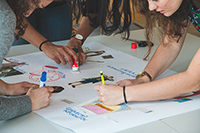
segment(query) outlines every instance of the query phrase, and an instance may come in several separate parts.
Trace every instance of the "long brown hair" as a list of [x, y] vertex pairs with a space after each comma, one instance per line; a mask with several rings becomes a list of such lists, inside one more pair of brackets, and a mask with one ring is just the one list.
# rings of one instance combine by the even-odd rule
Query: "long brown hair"
[[[72, 11], [76, 17], [74, 18], [78, 18], [83, 14], [86, 16], [88, 16], [91, 22], [91, 27], [92, 25], [95, 29], [96, 28], [99, 26], [101, 26], [105, 34], [109, 35], [113, 33], [115, 31], [117, 31], [117, 33], [124, 33], [124, 37], [128, 38], [130, 34], [129, 27], [130, 26], [133, 19], [134, 13], [135, 10], [132, 10], [134, 6], [132, 6], [132, 1], [135, 1], [133, 0], [76, 0], [76, 7], [74, 7], [71, 9], [75, 11]], [[91, 13], [94, 14], [96, 14], [96, 17], [90, 17]], [[110, 22], [109, 26], [107, 23], [105, 23], [109, 21]], [[123, 21], [123, 25], [122, 23]]]
[[159, 27], [160, 31], [162, 35], [168, 35], [171, 39], [175, 39], [178, 42], [180, 38], [184, 32], [184, 29], [188, 26], [189, 22], [188, 16], [189, 10], [190, 0], [183, 0], [180, 7], [179, 8], [174, 14], [169, 17], [167, 17], [160, 13], [158, 13], [155, 11], [149, 11], [148, 6], [148, 1], [146, 0], [137, 0], [137, 4], [136, 4], [138, 11], [146, 17], [146, 34], [147, 42], [149, 42], [149, 50], [145, 58], [146, 60], [149, 55], [151, 50], [150, 41], [152, 36], [152, 30], [155, 24], [157, 24]]

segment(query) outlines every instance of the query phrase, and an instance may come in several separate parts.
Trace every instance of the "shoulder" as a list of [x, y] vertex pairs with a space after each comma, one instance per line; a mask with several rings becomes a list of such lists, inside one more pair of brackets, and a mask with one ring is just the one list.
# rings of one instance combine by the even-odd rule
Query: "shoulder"
[[1, 21], [0, 19], [1, 28], [3, 28], [3, 26], [8, 26], [15, 29], [16, 23], [16, 17], [14, 13], [6, 1], [7, 0], [0, 0], [0, 15]]
[[14, 33], [16, 26], [16, 17], [14, 13], [8, 4], [6, 0], [0, 0], [0, 68], [1, 66], [1, 65], [3, 58], [7, 53], [11, 46], [13, 41], [14, 41]]

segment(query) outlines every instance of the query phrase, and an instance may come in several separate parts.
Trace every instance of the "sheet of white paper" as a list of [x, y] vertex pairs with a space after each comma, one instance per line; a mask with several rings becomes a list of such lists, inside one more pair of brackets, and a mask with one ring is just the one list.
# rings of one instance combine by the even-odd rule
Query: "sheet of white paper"
[[[44, 118], [62, 126], [71, 129], [76, 132], [84, 133], [85, 132], [89, 133], [108, 132], [114, 132], [137, 126], [154, 121], [190, 111], [195, 110], [200, 108], [199, 104], [200, 100], [199, 96], [190, 97], [191, 100], [184, 102], [180, 103], [171, 99], [171, 100], [148, 102], [138, 102], [128, 103], [127, 105], [133, 109], [129, 110], [116, 112], [99, 115], [92, 114], [89, 112], [81, 108], [82, 105], [89, 103], [93, 101], [97, 100], [97, 93], [94, 89], [94, 84], [80, 85], [74, 88], [70, 85], [68, 83], [81, 80], [84, 78], [89, 78], [96, 77], [100, 76], [100, 71], [102, 71], [105, 75], [114, 77], [114, 81], [104, 81], [108, 84], [113, 84], [120, 80], [129, 78], [127, 79], [135, 78], [136, 75], [143, 70], [147, 63], [147, 62], [124, 53], [114, 50], [103, 45], [99, 43], [95, 43], [84, 44], [84, 47], [88, 47], [92, 51], [97, 51], [102, 50], [106, 51], [102, 55], [90, 57], [86, 60], [101, 61], [105, 61], [105, 63], [91, 62], [86, 62], [80, 66], [80, 73], [73, 73], [71, 70], [71, 66], [67, 65], [58, 65], [53, 61], [47, 57], [46, 57], [44, 53], [40, 52], [9, 58], [10, 60], [20, 62], [24, 62], [28, 64], [16, 67], [16, 69], [26, 74], [21, 75], [2, 78], [7, 82], [14, 83], [12, 82], [26, 81], [35, 83], [39, 84], [39, 79], [42, 71], [47, 71], [47, 85], [52, 85], [61, 86], [65, 88], [62, 92], [53, 94], [49, 106], [34, 112], [36, 113]], [[176, 73], [172, 71], [167, 70], [157, 79], [171, 75]], [[105, 55], [111, 55], [115, 58], [105, 59], [101, 58]]]

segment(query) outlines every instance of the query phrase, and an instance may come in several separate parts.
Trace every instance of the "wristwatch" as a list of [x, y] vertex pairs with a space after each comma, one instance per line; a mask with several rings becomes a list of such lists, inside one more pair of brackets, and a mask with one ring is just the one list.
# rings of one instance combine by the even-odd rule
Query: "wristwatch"
[[74, 37], [76, 39], [80, 40], [80, 42], [81, 40], [83, 45], [84, 40], [83, 36], [80, 34], [75, 34], [75, 35], [71, 37]]
[[149, 75], [151, 74], [149, 74], [145, 71], [143, 71], [139, 73], [136, 77], [136, 79], [140, 77], [142, 77], [146, 75], [149, 79], [151, 81], [152, 81], [152, 77]]

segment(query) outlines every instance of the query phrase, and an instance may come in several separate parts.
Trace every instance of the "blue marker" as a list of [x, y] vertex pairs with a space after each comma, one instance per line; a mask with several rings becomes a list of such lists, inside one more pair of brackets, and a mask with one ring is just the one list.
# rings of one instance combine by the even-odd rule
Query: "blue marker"
[[43, 70], [42, 75], [40, 79], [40, 86], [38, 87], [44, 87], [45, 85], [47, 73], [44, 71]]

